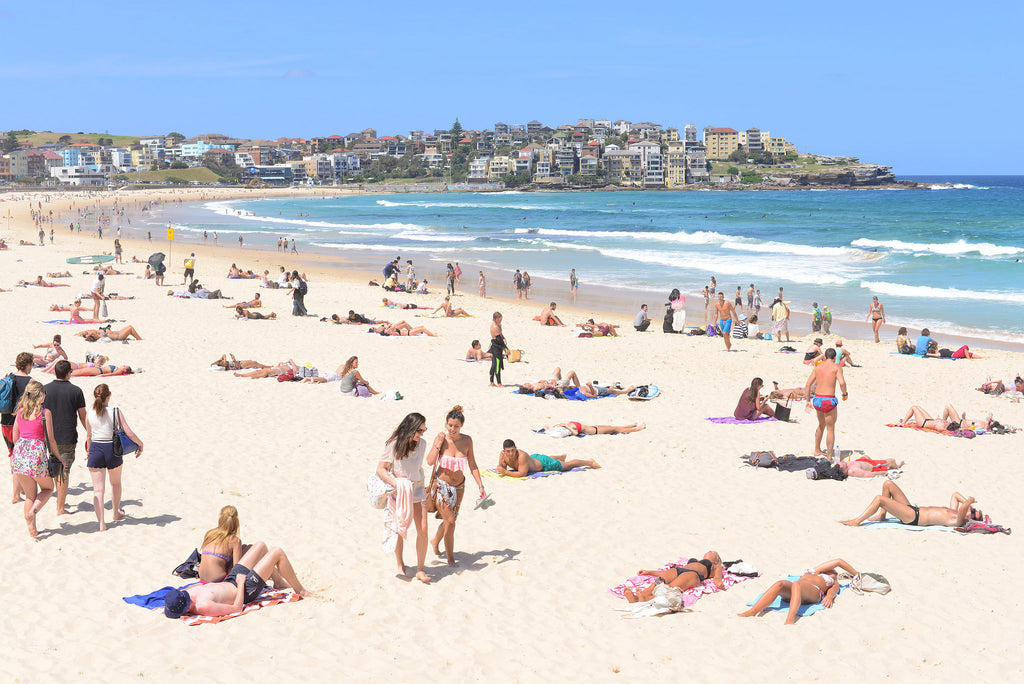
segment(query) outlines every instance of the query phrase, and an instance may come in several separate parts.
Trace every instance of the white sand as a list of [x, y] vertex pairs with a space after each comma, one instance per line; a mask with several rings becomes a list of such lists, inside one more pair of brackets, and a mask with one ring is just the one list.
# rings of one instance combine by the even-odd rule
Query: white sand
[[[454, 301], [476, 317], [437, 321], [379, 307], [382, 290], [311, 265], [307, 309], [319, 316], [355, 311], [428, 326], [438, 338], [385, 339], [359, 328], [293, 318], [284, 291], [260, 290], [278, 321], [237, 321], [221, 301], [181, 300], [134, 276], [112, 276], [106, 289], [138, 299], [108, 302], [111, 316], [134, 324], [144, 341], [98, 345], [71, 336], [85, 326], [54, 326], [39, 321], [67, 316], [46, 310], [89, 290], [92, 278], [63, 263], [66, 255], [98, 253], [99, 240], [64, 233], [57, 222], [55, 247], [16, 247], [0, 253], [0, 288], [47, 271], [72, 269], [71, 288], [19, 288], [0, 295], [0, 359], [9, 364], [16, 354], [61, 332], [72, 361], [97, 350], [145, 372], [105, 381], [147, 448], [124, 467], [124, 507], [132, 519], [98, 534], [81, 434], [68, 500], [71, 514], [57, 518], [52, 501], [38, 516], [41, 538], [31, 542], [17, 504], [0, 517], [0, 578], [7, 590], [0, 624], [7, 646], [0, 677], [15, 682], [50, 676], [92, 681], [131, 677], [249, 680], [267, 676], [370, 680], [543, 681], [562, 680], [953, 680], [990, 681], [1020, 676], [1019, 593], [1011, 589], [1023, 559], [1019, 534], [992, 536], [846, 528], [835, 521], [859, 514], [881, 487], [881, 481], [811, 482], [802, 475], [739, 467], [738, 456], [755, 449], [810, 455], [815, 418], [798, 405], [795, 424], [713, 425], [704, 417], [729, 415], [752, 376], [802, 386], [808, 371], [800, 355], [775, 354], [778, 343], [735, 341], [736, 353], [725, 354], [721, 341], [632, 332], [631, 317], [599, 316], [623, 326], [620, 339], [580, 339], [530, 321], [542, 305], [478, 299], [473, 280]], [[1007, 379], [1024, 368], [1020, 353], [984, 350], [985, 359], [953, 362], [891, 356], [893, 345], [851, 341], [848, 346], [862, 367], [846, 370], [851, 398], [840, 406], [837, 443], [875, 458], [908, 460], [900, 485], [918, 505], [946, 505], [953, 489], [976, 497], [997, 522], [1013, 527], [1024, 467], [1016, 460], [1024, 435], [984, 436], [971, 441], [883, 427], [916, 403], [935, 413], [948, 401], [971, 416], [992, 410], [1003, 423], [1024, 426], [1024, 407], [972, 390], [990, 376]], [[368, 507], [364, 485], [392, 429], [411, 410], [426, 415], [431, 439], [453, 403], [463, 405], [480, 467], [494, 467], [502, 439], [512, 437], [526, 451], [598, 459], [603, 470], [522, 482], [484, 479], [498, 505], [474, 512], [471, 480], [456, 534], [457, 572], [428, 555], [429, 586], [395, 580], [393, 555], [380, 552], [382, 513]], [[179, 581], [169, 573], [196, 546], [227, 503], [240, 509], [243, 540], [285, 547], [304, 583], [320, 597], [262, 611], [215, 626], [188, 627], [120, 601]], [[764, 576], [700, 600], [689, 613], [639, 621], [622, 620], [616, 610], [627, 605], [605, 591], [636, 571], [711, 549], [756, 565]], [[659, 384], [663, 395], [650, 403], [610, 398], [594, 402], [545, 401], [486, 386], [487, 365], [458, 362], [474, 337], [485, 341], [491, 312], [502, 310], [510, 346], [526, 350], [526, 363], [508, 367], [506, 384], [546, 377], [557, 364], [587, 379]], [[785, 628], [780, 612], [743, 620], [735, 615], [775, 580], [835, 556], [888, 577], [895, 589], [887, 596], [843, 594], [833, 608]], [[356, 353], [363, 375], [378, 389], [398, 389], [404, 402], [342, 398], [336, 386], [244, 380], [206, 370], [223, 352], [268, 363], [291, 358], [330, 371]], [[225, 248], [201, 251], [197, 276], [235, 299], [251, 299], [256, 282], [225, 279], [226, 264], [276, 271], [279, 255]], [[648, 423], [638, 434], [555, 440], [529, 430], [566, 419], [595, 424]], [[26, 206], [4, 198], [0, 232], [9, 242], [36, 237]], [[181, 249], [176, 246], [166, 283], [181, 283]], [[393, 297], [437, 306], [444, 295]], [[594, 313], [559, 309], [574, 324]], [[88, 400], [99, 379], [81, 378]], [[151, 251], [125, 241], [127, 256]], [[415, 564], [412, 532], [405, 563]], [[74, 200], [54, 198], [55, 213]]]

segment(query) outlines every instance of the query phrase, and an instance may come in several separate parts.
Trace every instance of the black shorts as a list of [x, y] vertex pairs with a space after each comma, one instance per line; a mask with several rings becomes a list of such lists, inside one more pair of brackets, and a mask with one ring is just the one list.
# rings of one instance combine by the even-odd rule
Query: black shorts
[[243, 600], [245, 604], [251, 603], [257, 599], [266, 586], [266, 581], [256, 572], [239, 563], [234, 565], [229, 571], [226, 580], [236, 584], [237, 588], [237, 575], [241, 574], [245, 574]]
[[186, 279], [194, 276], [194, 269], [185, 269], [184, 274], [184, 276]]
[[87, 465], [88, 468], [109, 469], [120, 468], [123, 464], [123, 460], [121, 456], [115, 456], [113, 452], [113, 446], [112, 442], [92, 442], [89, 449]]

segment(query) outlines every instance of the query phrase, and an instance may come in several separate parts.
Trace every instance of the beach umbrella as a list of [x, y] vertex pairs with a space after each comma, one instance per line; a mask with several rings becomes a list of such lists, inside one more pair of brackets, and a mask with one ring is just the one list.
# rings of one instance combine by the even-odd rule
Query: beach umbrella
[[151, 255], [148, 259], [148, 263], [155, 268], [161, 263], [165, 260], [165, 254], [161, 252], [158, 252]]

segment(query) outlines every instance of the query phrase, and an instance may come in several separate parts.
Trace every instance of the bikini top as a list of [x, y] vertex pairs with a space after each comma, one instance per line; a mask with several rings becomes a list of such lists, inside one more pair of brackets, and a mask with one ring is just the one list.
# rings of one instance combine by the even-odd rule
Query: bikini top
[[711, 576], [712, 570], [713, 565], [711, 561], [706, 559], [700, 559], [690, 558], [687, 564], [691, 564], [696, 563], [702, 564], [706, 569], [706, 573], [705, 580]]
[[835, 576], [830, 574], [820, 573], [816, 573], [813, 568], [806, 569], [803, 573], [815, 576], [823, 580], [827, 589], [835, 583]]
[[[469, 470], [469, 464], [468, 457], [459, 452], [456, 446], [456, 454], [451, 454], [445, 453], [441, 455], [439, 462], [439, 467], [452, 471]], [[444, 448], [444, 444], [442, 441], [442, 446], [438, 448]]]

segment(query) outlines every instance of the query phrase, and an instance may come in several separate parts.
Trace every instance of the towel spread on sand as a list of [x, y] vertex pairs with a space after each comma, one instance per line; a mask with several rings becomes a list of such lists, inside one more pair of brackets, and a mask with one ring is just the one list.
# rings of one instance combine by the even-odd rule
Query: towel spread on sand
[[[940, 430], [932, 428], [925, 428], [915, 425], [886, 424], [887, 427], [911, 429], [934, 434], [938, 434], [948, 436], [957, 436], [954, 431], [944, 430]], [[976, 432], [976, 434], [984, 434], [984, 432]]]
[[[202, 624], [214, 624], [259, 610], [264, 607], [299, 601], [303, 598], [298, 594], [268, 587], [262, 592], [257, 600], [244, 606], [241, 610], [227, 615], [214, 617], [190, 615], [183, 615], [180, 619], [190, 626]], [[127, 603], [163, 613], [165, 595], [175, 587], [166, 586], [148, 594], [126, 597], [122, 599]], [[184, 589], [197, 583], [190, 583], [177, 588]]]
[[80, 322], [70, 321], [66, 319], [56, 319], [52, 320], [42, 321], [42, 323], [50, 324], [73, 325], [92, 325], [105, 322], [107, 321], [82, 321]]
[[528, 479], [540, 478], [555, 475], [560, 475], [568, 473], [582, 472], [590, 468], [579, 467], [568, 471], [557, 471], [535, 472], [529, 473], [525, 478], [517, 478], [497, 473], [495, 469], [491, 469], [485, 470], [482, 474], [483, 477], [495, 478], [499, 479], [517, 481], [524, 481]]
[[[635, 593], [652, 585], [656, 579], [652, 576], [648, 575], [635, 575], [624, 582], [608, 590], [611, 593], [624, 599], [624, 590], [629, 589]], [[712, 580], [708, 579], [698, 586], [683, 591], [683, 607], [689, 607], [696, 603], [701, 596], [708, 594], [716, 593], [720, 591]], [[744, 576], [738, 575], [725, 571], [723, 575], [723, 583], [727, 589], [749, 578]], [[672, 565], [684, 565], [689, 562], [690, 557], [683, 557], [665, 565], [657, 570], [668, 570]]]
[[905, 524], [895, 518], [887, 518], [882, 521], [867, 521], [861, 524], [860, 527], [879, 529], [900, 529], [917, 532], [928, 530], [933, 530], [951, 532], [955, 531], [955, 527], [934, 525], [932, 526], [921, 526]]
[[[820, 610], [824, 610], [826, 608], [820, 601], [812, 604], [802, 604], [797, 612], [797, 616], [808, 616]], [[785, 601], [780, 597], [776, 597], [772, 604], [765, 608], [766, 611], [788, 611], [790, 607], [790, 603]], [[787, 580], [793, 582], [799, 580], [801, 576], [795, 575], [788, 575]], [[836, 595], [837, 596], [848, 588], [848, 584], [844, 585], [840, 583], [840, 587]], [[753, 606], [756, 600], [745, 604], [748, 606]], [[763, 593], [757, 597], [759, 600]]]
[[755, 420], [737, 420], [734, 416], [712, 417], [705, 418], [708, 421], [718, 424], [759, 424], [778, 420], [775, 418], [762, 415]]

